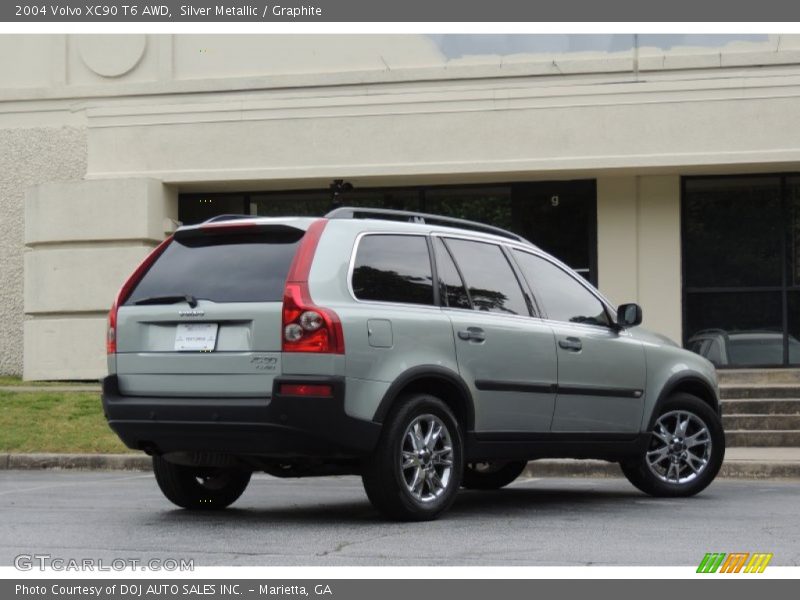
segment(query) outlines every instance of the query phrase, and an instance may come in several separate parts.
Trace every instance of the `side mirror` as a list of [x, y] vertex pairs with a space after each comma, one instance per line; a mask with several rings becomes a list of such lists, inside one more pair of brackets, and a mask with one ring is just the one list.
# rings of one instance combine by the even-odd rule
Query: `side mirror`
[[617, 312], [617, 325], [621, 328], [633, 327], [642, 323], [642, 309], [637, 303], [627, 303], [619, 306]]

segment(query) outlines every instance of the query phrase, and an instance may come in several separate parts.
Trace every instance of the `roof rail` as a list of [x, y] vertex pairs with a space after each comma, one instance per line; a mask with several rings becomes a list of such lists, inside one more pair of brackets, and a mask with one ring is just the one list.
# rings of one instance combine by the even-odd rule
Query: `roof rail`
[[387, 220], [404, 221], [416, 223], [442, 225], [491, 234], [522, 242], [526, 244], [531, 244], [524, 237], [501, 228], [468, 220], [425, 213], [407, 211], [361, 207], [339, 207], [324, 216], [329, 219], [347, 219], [370, 218]]
[[252, 219], [257, 218], [253, 215], [237, 214], [225, 214], [212, 217], [202, 223], [203, 224], [216, 223], [214, 222], [233, 220]]

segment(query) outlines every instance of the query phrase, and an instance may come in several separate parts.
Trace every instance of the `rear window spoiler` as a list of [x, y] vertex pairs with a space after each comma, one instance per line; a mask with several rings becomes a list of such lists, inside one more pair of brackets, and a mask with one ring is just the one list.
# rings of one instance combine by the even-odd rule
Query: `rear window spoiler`
[[194, 227], [178, 229], [174, 234], [174, 238], [179, 241], [183, 239], [199, 238], [218, 235], [237, 235], [268, 234], [276, 238], [291, 241], [295, 241], [303, 237], [305, 233], [304, 229], [286, 224], [272, 223], [260, 223], [253, 220], [240, 219], [226, 221], [210, 222]]

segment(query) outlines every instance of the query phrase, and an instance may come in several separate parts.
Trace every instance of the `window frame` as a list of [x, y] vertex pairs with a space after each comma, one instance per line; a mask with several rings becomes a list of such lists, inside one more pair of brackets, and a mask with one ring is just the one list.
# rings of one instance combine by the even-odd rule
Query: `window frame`
[[[429, 234], [418, 232], [403, 232], [387, 230], [385, 231], [362, 231], [356, 237], [349, 261], [347, 273], [347, 288], [352, 300], [361, 304], [370, 304], [388, 306], [401, 306], [428, 309], [441, 309], [441, 301], [438, 283], [438, 274], [433, 254], [433, 249]], [[429, 261], [431, 267], [433, 299], [431, 304], [424, 304], [393, 301], [361, 299], [356, 296], [353, 285], [353, 278], [356, 260], [362, 240], [368, 236], [408, 236], [422, 238], [426, 245]]]
[[[516, 263], [511, 256], [507, 245], [501, 241], [485, 237], [437, 231], [430, 234], [431, 240], [438, 238], [442, 241], [453, 262], [465, 288], [471, 307], [467, 308], [451, 307], [445, 304], [440, 304], [441, 308], [485, 315], [493, 315], [506, 318], [540, 318], [537, 304], [529, 289]], [[453, 239], [481, 243], [498, 247], [508, 263], [522, 294], [529, 314], [509, 314], [487, 311], [476, 311], [468, 285], [456, 258], [447, 243], [447, 239]], [[431, 250], [434, 245], [431, 241]]]
[[[597, 290], [591, 284], [587, 279], [574, 271], [560, 261], [538, 249], [512, 244], [510, 254], [532, 294], [543, 320], [554, 323], [583, 327], [590, 327], [594, 329], [617, 331], [615, 312], [611, 303]], [[536, 293], [535, 288], [527, 278], [523, 268], [517, 261], [514, 251], [521, 252], [546, 261], [561, 271], [568, 277], [574, 280], [599, 302], [606, 314], [609, 324], [605, 325], [598, 324], [563, 321], [551, 318], [547, 313], [540, 296]]]
[[[462, 272], [451, 251], [444, 240], [443, 236], [430, 235], [429, 238], [431, 243], [433, 258], [436, 264], [437, 282], [437, 286], [440, 292], [440, 307], [443, 308], [458, 310], [475, 310], [473, 301]], [[446, 291], [442, 288], [446, 287], [444, 282], [439, 276], [438, 254], [436, 242], [440, 243], [444, 253], [448, 256], [455, 270], [470, 306], [466, 308], [454, 306], [450, 306]]]

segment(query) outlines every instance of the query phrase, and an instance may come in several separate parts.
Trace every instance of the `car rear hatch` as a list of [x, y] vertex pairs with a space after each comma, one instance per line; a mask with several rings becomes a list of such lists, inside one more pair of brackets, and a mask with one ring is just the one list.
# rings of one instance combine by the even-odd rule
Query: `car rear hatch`
[[228, 221], [180, 229], [138, 281], [116, 313], [116, 370], [122, 395], [172, 397], [265, 397], [271, 392], [273, 379], [281, 373], [282, 301], [287, 274], [302, 238], [311, 221], [307, 219]]

